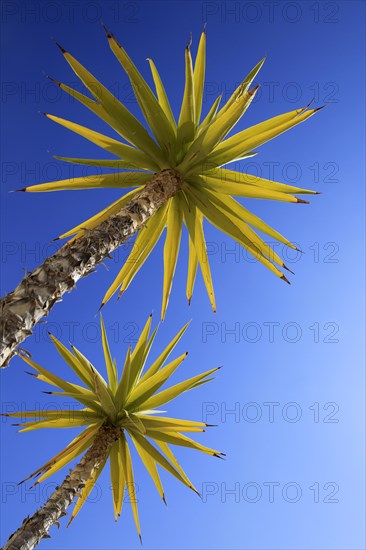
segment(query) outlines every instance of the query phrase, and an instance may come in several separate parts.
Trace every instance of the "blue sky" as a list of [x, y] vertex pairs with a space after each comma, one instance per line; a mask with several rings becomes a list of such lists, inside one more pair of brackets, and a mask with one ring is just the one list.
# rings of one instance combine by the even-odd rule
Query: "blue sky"
[[[157, 338], [155, 354], [189, 318], [193, 322], [178, 350], [191, 352], [185, 367], [189, 375], [224, 364], [215, 381], [170, 405], [168, 413], [218, 424], [200, 439], [228, 454], [223, 462], [183, 451], [177, 453], [202, 495], [202, 500], [162, 473], [168, 504], [166, 510], [139, 461], [135, 461], [144, 549], [278, 549], [327, 550], [364, 548], [364, 373], [363, 358], [364, 322], [364, 92], [364, 2], [339, 2], [123, 2], [3, 1], [2, 8], [2, 180], [1, 184], [2, 294], [11, 291], [27, 269], [32, 269], [56, 249], [51, 239], [119, 197], [115, 190], [28, 195], [8, 192], [35, 183], [68, 177], [68, 165], [56, 162], [49, 153], [82, 157], [98, 157], [97, 148], [40, 116], [39, 111], [50, 112], [104, 132], [104, 125], [49, 83], [44, 74], [70, 84], [77, 81], [50, 38], [54, 37], [113, 91], [142, 120], [123, 71], [112, 55], [98, 20], [103, 19], [149, 80], [147, 57], [153, 58], [162, 76], [176, 116], [179, 111], [184, 79], [184, 48], [192, 31], [194, 53], [203, 24], [207, 22], [208, 56], [204, 113], [219, 93], [227, 95], [265, 53], [268, 58], [258, 78], [260, 93], [239, 125], [239, 129], [308, 103], [330, 105], [306, 123], [262, 147], [257, 158], [241, 166], [249, 172], [280, 181], [318, 189], [323, 194], [313, 197], [309, 206], [246, 200], [251, 209], [303, 248], [301, 257], [280, 251], [296, 274], [286, 286], [209, 225], [206, 230], [219, 313], [211, 313], [202, 281], [199, 277], [190, 309], [185, 300], [187, 242], [183, 242], [168, 313]], [[85, 280], [57, 306], [24, 345], [36, 361], [59, 372], [65, 372], [47, 336], [48, 329], [64, 341], [72, 340], [99, 366], [102, 360], [96, 313], [101, 299], [128, 252], [128, 245], [117, 252], [113, 260]], [[15, 484], [61, 449], [71, 438], [75, 430], [18, 434], [9, 421], [1, 419], [2, 541], [46, 499], [52, 484], [33, 491]], [[140, 548], [128, 502], [119, 524], [114, 524], [108, 471], [99, 478], [98, 489], [70, 528], [53, 529], [52, 538], [40, 543], [43, 550]], [[162, 283], [162, 246], [161, 242], [119, 303], [113, 300], [105, 307], [104, 318], [112, 336], [112, 350], [119, 361], [152, 310], [158, 323]], [[32, 408], [49, 404], [49, 396], [41, 393], [42, 384], [24, 374], [24, 363], [16, 357], [9, 368], [0, 373], [3, 413], [14, 407]], [[54, 483], [61, 482], [64, 471], [55, 475]]]

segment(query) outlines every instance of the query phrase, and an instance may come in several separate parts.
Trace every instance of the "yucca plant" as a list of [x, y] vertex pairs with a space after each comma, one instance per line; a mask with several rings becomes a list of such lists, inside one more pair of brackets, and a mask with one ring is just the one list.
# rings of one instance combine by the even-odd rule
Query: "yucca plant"
[[42, 538], [47, 538], [50, 527], [62, 517], [73, 500], [77, 499], [69, 523], [73, 520], [84, 503], [109, 459], [115, 520], [120, 516], [125, 492], [129, 494], [134, 519], [140, 540], [141, 534], [134, 485], [134, 475], [129, 447], [132, 442], [152, 479], [161, 498], [166, 501], [157, 467], [162, 467], [190, 489], [197, 491], [183, 470], [172, 451], [171, 444], [197, 450], [219, 458], [224, 454], [202, 445], [183, 434], [204, 431], [207, 425], [203, 422], [165, 417], [159, 408], [184, 393], [211, 380], [211, 375], [219, 369], [214, 368], [159, 391], [186, 358], [187, 352], [167, 363], [168, 357], [185, 332], [188, 324], [183, 327], [149, 368], [145, 367], [157, 330], [150, 333], [152, 319], [150, 315], [133, 350], [128, 349], [121, 375], [118, 376], [117, 365], [111, 354], [104, 325], [101, 317], [102, 340], [107, 376], [107, 380], [76, 347], [72, 346], [72, 352], [53, 336], [51, 338], [59, 354], [80, 380], [82, 385], [69, 382], [24, 356], [24, 361], [34, 369], [35, 373], [30, 373], [38, 379], [57, 387], [58, 391], [45, 392], [50, 394], [77, 400], [84, 408], [77, 410], [47, 410], [23, 411], [5, 415], [26, 420], [18, 425], [22, 432], [46, 428], [63, 428], [84, 426], [83, 431], [65, 448], [24, 480], [36, 477], [35, 485], [45, 480], [86, 451], [82, 459], [50, 497], [45, 505], [32, 516], [27, 518], [20, 527], [9, 539], [2, 549], [6, 550], [23, 549], [32, 550]]
[[189, 255], [186, 297], [191, 300], [197, 269], [199, 264], [213, 310], [216, 306], [205, 242], [203, 223], [205, 219], [241, 244], [278, 277], [288, 282], [282, 270], [287, 269], [282, 260], [257, 234], [256, 230], [292, 248], [297, 247], [231, 196], [305, 203], [293, 194], [311, 194], [315, 192], [253, 176], [221, 167], [257, 154], [256, 148], [311, 117], [319, 109], [299, 108], [260, 123], [227, 137], [249, 107], [259, 86], [250, 88], [265, 60], [260, 61], [236, 89], [226, 103], [220, 108], [221, 96], [216, 99], [205, 117], [201, 117], [204, 90], [206, 34], [202, 32], [194, 68], [189, 43], [185, 50], [185, 87], [178, 122], [174, 118], [161, 78], [153, 61], [149, 60], [156, 95], [116, 39], [106, 30], [110, 47], [130, 79], [136, 98], [148, 125], [148, 130], [84, 67], [69, 53], [60, 46], [65, 59], [93, 97], [85, 95], [57, 81], [58, 86], [103, 120], [126, 141], [112, 138], [70, 121], [48, 114], [48, 118], [83, 137], [114, 155], [115, 159], [95, 159], [55, 157], [63, 161], [116, 170], [91, 177], [81, 177], [26, 187], [23, 191], [32, 192], [103, 188], [135, 188], [91, 218], [62, 234], [60, 238], [72, 237], [65, 246], [23, 279], [19, 286], [1, 300], [1, 341], [0, 362], [4, 366], [14, 354], [18, 345], [31, 333], [34, 326], [77, 281], [94, 270], [96, 265], [139, 230], [131, 255], [103, 298], [103, 305], [118, 289], [121, 294], [129, 285], [157, 242], [163, 231], [167, 228], [164, 252], [164, 282], [162, 308], [162, 318], [167, 306], [179, 250], [183, 223], [187, 226], [189, 237]]

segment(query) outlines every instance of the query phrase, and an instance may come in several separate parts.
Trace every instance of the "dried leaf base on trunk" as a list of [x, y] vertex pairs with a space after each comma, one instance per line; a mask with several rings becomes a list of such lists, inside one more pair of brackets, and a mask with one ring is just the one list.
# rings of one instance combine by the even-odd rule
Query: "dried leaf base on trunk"
[[176, 171], [167, 169], [159, 172], [148, 182], [142, 191], [115, 215], [102, 223], [96, 228], [62, 248], [22, 280], [16, 289], [4, 297], [0, 303], [0, 367], [4, 367], [16, 352], [16, 347], [32, 333], [33, 328], [38, 321], [49, 313], [54, 304], [61, 299], [63, 294], [73, 288], [78, 280], [92, 272], [98, 264], [140, 229], [149, 218], [164, 204], [180, 190], [182, 182], [180, 176]]
[[31, 550], [39, 543], [41, 539], [49, 537], [48, 532], [51, 526], [57, 523], [59, 519], [65, 515], [68, 507], [83, 488], [85, 484], [92, 476], [94, 472], [105, 460], [109, 452], [110, 447], [118, 437], [119, 429], [112, 426], [103, 426], [100, 430], [93, 444], [73, 471], [67, 476], [63, 482], [50, 497], [45, 505], [41, 508], [32, 516], [26, 519], [21, 526], [7, 541], [2, 550]]

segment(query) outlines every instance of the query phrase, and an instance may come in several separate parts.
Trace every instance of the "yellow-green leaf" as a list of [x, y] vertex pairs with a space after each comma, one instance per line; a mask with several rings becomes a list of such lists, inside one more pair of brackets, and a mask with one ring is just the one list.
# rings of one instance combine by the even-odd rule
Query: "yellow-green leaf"
[[208, 196], [212, 202], [225, 206], [225, 209], [247, 223], [271, 237], [291, 248], [297, 250], [295, 245], [277, 231], [272, 228], [257, 216], [248, 210], [237, 201], [231, 197], [214, 193], [206, 192], [206, 196]]
[[195, 122], [197, 127], [200, 120], [202, 105], [204, 89], [205, 68], [206, 64], [206, 34], [205, 29], [201, 35], [196, 59], [194, 67], [194, 87], [195, 109]]
[[245, 226], [240, 224], [240, 222], [235, 215], [231, 216], [228, 212], [224, 212], [213, 203], [207, 204], [208, 202], [203, 195], [193, 188], [189, 191], [193, 202], [197, 201], [197, 204], [209, 221], [221, 231], [233, 238], [252, 253], [254, 257], [262, 263], [276, 275], [285, 280], [283, 273], [276, 268], [268, 258], [264, 256], [258, 247], [249, 237]]
[[147, 470], [154, 483], [161, 498], [165, 501], [164, 491], [156, 465], [155, 461], [147, 451], [143, 447], [139, 442], [135, 436], [131, 432], [131, 438], [139, 455]]
[[123, 432], [121, 432], [119, 440], [119, 451], [121, 455], [121, 460], [129, 496], [132, 508], [135, 523], [139, 538], [141, 539], [141, 530], [140, 526], [138, 513], [136, 493], [134, 479], [132, 463], [129, 449], [127, 441], [125, 436]]
[[142, 266], [159, 239], [166, 223], [166, 216], [168, 203], [166, 203], [148, 220], [145, 227], [140, 229], [131, 252], [119, 273], [112, 284], [107, 291], [102, 301], [102, 306], [110, 299], [121, 285], [120, 295], [126, 290], [134, 277]]
[[245, 153], [245, 151], [250, 151], [259, 146], [267, 142], [314, 115], [320, 109], [313, 109], [305, 111], [302, 109], [291, 112], [291, 118], [289, 113], [275, 117], [260, 124], [251, 127], [238, 133], [219, 144], [216, 148], [207, 158], [207, 163], [213, 165], [220, 166], [232, 161]]
[[100, 320], [102, 336], [102, 343], [107, 371], [109, 384], [112, 393], [115, 393], [118, 384], [117, 373], [116, 367], [113, 361], [110, 350], [107, 336], [104, 323], [102, 316], [100, 316]]
[[192, 240], [190, 236], [188, 236], [189, 242], [188, 268], [186, 288], [186, 294], [189, 305], [192, 297], [197, 271], [198, 263], [198, 257]]
[[144, 172], [134, 172], [135, 175], [140, 173], [147, 174], [152, 178], [154, 173], [148, 171], [133, 163], [127, 161], [111, 159], [92, 159], [84, 158], [66, 157], [55, 155], [54, 154], [54, 158], [66, 162], [76, 164], [91, 166], [111, 168], [119, 169], [138, 170]]
[[195, 102], [194, 83], [192, 61], [190, 50], [190, 46], [188, 45], [185, 50], [185, 86], [181, 109], [178, 124], [178, 130], [177, 139], [178, 149], [185, 149], [188, 144], [193, 141], [195, 132]]
[[97, 175], [92, 175], [85, 177], [71, 178], [64, 180], [59, 180], [42, 184], [35, 185], [25, 188], [25, 191], [30, 192], [45, 192], [65, 190], [77, 190], [103, 188], [128, 188], [142, 186], [148, 182], [151, 178], [151, 175], [137, 172], [116, 172], [116, 173]]
[[202, 445], [188, 437], [181, 434], [163, 433], [165, 432], [153, 431], [147, 430], [147, 436], [167, 443], [190, 448], [196, 450], [203, 452], [210, 455], [219, 457], [225, 454], [221, 452]]
[[131, 347], [129, 347], [127, 352], [123, 369], [122, 373], [117, 390], [116, 389], [115, 400], [119, 411], [124, 408], [124, 407], [128, 392], [130, 375], [131, 361]]
[[145, 352], [150, 332], [152, 319], [152, 315], [149, 316], [140, 335], [133, 351], [131, 355], [131, 362], [129, 382], [129, 392], [134, 388], [135, 383], [138, 379], [143, 367], [143, 360], [145, 356]]
[[94, 392], [94, 388], [93, 377], [90, 369], [86, 368], [84, 364], [80, 363], [73, 353], [72, 353], [56, 338], [51, 334], [49, 334], [50, 338], [55, 346], [57, 351], [64, 360], [71, 368], [80, 379]]
[[[130, 434], [150, 456], [154, 460], [171, 474], [184, 484], [189, 486], [186, 481], [180, 474], [161, 453], [144, 437], [136, 433]], [[153, 438], [155, 436], [149, 436]]]
[[211, 374], [217, 371], [219, 368], [215, 368], [183, 381], [152, 396], [139, 407], [140, 410], [153, 409], [170, 401], [174, 399], [183, 393], [187, 391], [197, 382], [202, 380]]
[[180, 200], [184, 214], [184, 220], [188, 230], [191, 239], [194, 245], [206, 288], [213, 311], [216, 312], [216, 307], [214, 291], [209, 263], [206, 246], [203, 229], [203, 219], [201, 213], [193, 203], [191, 206], [190, 211], [183, 200]]
[[197, 130], [197, 136], [199, 136], [210, 124], [214, 119], [217, 113], [218, 108], [222, 97], [221, 93], [216, 99], [210, 109], [206, 116], [200, 125]]
[[228, 100], [223, 106], [218, 113], [217, 116], [218, 117], [222, 116], [235, 102], [241, 94], [247, 92], [254, 79], [257, 75], [264, 63], [266, 58], [265, 57], [258, 62], [258, 63], [247, 76], [242, 82], [235, 90]]
[[158, 99], [160, 105], [172, 127], [175, 133], [176, 132], [177, 126], [171, 108], [170, 103], [160, 76], [156, 67], [152, 59], [148, 58], [147, 60], [149, 63], [153, 78]]
[[172, 340], [164, 350], [140, 379], [140, 384], [141, 384], [154, 375], [164, 364], [166, 360], [177, 344], [185, 332], [191, 322], [186, 323], [182, 328]]
[[141, 415], [140, 413], [139, 417], [147, 430], [154, 430], [186, 432], [195, 431], [203, 432], [206, 424], [202, 422], [179, 419], [174, 418], [162, 417], [153, 417], [146, 415]]
[[168, 459], [180, 474], [187, 484], [192, 490], [198, 494], [199, 494], [197, 490], [194, 486], [177, 460], [173, 452], [167, 444], [166, 442], [162, 441], [155, 440], [156, 445], [157, 444]]
[[47, 118], [59, 124], [81, 136], [98, 146], [126, 161], [130, 162], [132, 166], [136, 166], [136, 168], [142, 168], [154, 171], [159, 170], [159, 166], [148, 157], [144, 152], [123, 143], [98, 132], [92, 130], [83, 126], [50, 114], [46, 114]]
[[219, 168], [207, 173], [201, 176], [204, 180], [208, 176], [212, 178], [218, 179], [223, 182], [249, 185], [279, 192], [294, 194], [317, 194], [317, 191], [302, 188], [265, 179], [258, 176], [235, 171]]
[[24, 361], [38, 372], [41, 374], [35, 376], [40, 380], [42, 380], [67, 392], [84, 394], [88, 397], [94, 397], [94, 394], [89, 390], [79, 385], [68, 382], [42, 367], [29, 358], [23, 355], [19, 355]]
[[[175, 134], [164, 112], [154, 94], [134, 64], [123, 48], [114, 37], [107, 33], [109, 44], [116, 57], [126, 72], [131, 82], [135, 95], [148, 124], [162, 149], [168, 153], [172, 153], [173, 146], [175, 139]], [[164, 168], [169, 166], [161, 166], [159, 167]]]
[[131, 392], [128, 397], [126, 405], [128, 405], [132, 410], [138, 407], [143, 407], [145, 401], [159, 389], [170, 377], [173, 373], [180, 365], [186, 357], [188, 353], [185, 353], [161, 369], [156, 373], [137, 385]]
[[163, 294], [161, 314], [161, 319], [164, 320], [165, 315], [168, 304], [170, 294], [177, 261], [181, 238], [183, 214], [180, 205], [179, 197], [175, 196], [170, 202], [167, 217], [167, 233], [164, 248], [164, 275]]
[[147, 131], [125, 106], [84, 67], [68, 52], [63, 51], [64, 56], [67, 61], [75, 73], [81, 80], [88, 89], [97, 99], [106, 113], [114, 122], [114, 124], [120, 134], [128, 141], [142, 150], [157, 163], [164, 162], [164, 158], [160, 150]]
[[255, 96], [258, 86], [252, 90], [241, 94], [225, 113], [220, 118], [216, 117], [205, 130], [193, 143], [188, 151], [186, 156], [179, 168], [188, 174], [193, 172], [196, 165], [206, 159], [211, 157], [210, 153], [221, 141], [240, 119], [247, 109]]
[[231, 195], [250, 198], [273, 200], [296, 203], [305, 202], [289, 194], [260, 187], [253, 185], [249, 185], [241, 183], [236, 183], [229, 181], [223, 181], [217, 178], [215, 178], [207, 174], [203, 177], [198, 178], [201, 186], [217, 193], [221, 193], [227, 195]]
[[120, 451], [120, 445], [119, 440], [112, 445], [110, 455], [110, 471], [112, 491], [114, 508], [114, 517], [116, 521], [121, 514], [123, 499], [126, 481], [125, 479], [124, 470], [122, 463], [122, 457]]

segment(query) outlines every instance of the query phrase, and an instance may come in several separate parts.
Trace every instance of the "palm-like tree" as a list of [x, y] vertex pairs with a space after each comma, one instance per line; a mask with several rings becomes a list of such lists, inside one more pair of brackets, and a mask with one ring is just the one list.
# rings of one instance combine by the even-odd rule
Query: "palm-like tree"
[[235, 200], [232, 196], [274, 200], [296, 203], [307, 202], [293, 195], [315, 192], [249, 175], [221, 167], [227, 164], [256, 154], [256, 148], [312, 116], [319, 109], [301, 108], [285, 113], [245, 129], [230, 137], [226, 137], [251, 104], [258, 88], [251, 86], [265, 60], [260, 61], [236, 89], [226, 103], [220, 108], [221, 96], [216, 99], [206, 116], [201, 119], [205, 72], [206, 34], [202, 33], [195, 62], [193, 67], [189, 43], [185, 50], [185, 86], [178, 123], [174, 117], [161, 79], [153, 61], [149, 59], [156, 95], [151, 89], [116, 38], [106, 31], [110, 47], [130, 79], [137, 100], [148, 125], [150, 132], [85, 68], [66, 50], [60, 47], [65, 59], [91, 94], [92, 98], [58, 82], [60, 87], [103, 120], [125, 140], [114, 139], [77, 124], [50, 114], [45, 116], [116, 156], [115, 160], [56, 157], [63, 161], [118, 170], [112, 173], [64, 180], [27, 187], [24, 191], [33, 192], [101, 188], [135, 188], [96, 215], [64, 233], [60, 238], [73, 236], [68, 243], [25, 278], [18, 287], [1, 301], [1, 321], [0, 364], [4, 366], [14, 354], [18, 345], [31, 333], [34, 326], [77, 281], [94, 270], [96, 265], [139, 230], [131, 255], [106, 293], [103, 304], [120, 288], [120, 293], [126, 289], [148, 256], [166, 227], [167, 231], [164, 252], [164, 280], [162, 318], [166, 311], [180, 244], [182, 225], [186, 225], [189, 235], [189, 258], [186, 296], [191, 300], [197, 268], [199, 264], [213, 309], [216, 307], [203, 229], [203, 218], [237, 241], [277, 276], [288, 282], [282, 270], [287, 269], [282, 260], [257, 234], [257, 230], [290, 247], [296, 248], [291, 242]]
[[131, 501], [134, 519], [138, 533], [141, 538], [137, 505], [134, 493], [134, 476], [128, 441], [132, 442], [164, 502], [165, 497], [157, 466], [162, 467], [193, 491], [197, 491], [178, 462], [170, 446], [176, 445], [198, 450], [219, 458], [223, 453], [199, 444], [183, 433], [203, 432], [207, 424], [201, 422], [164, 417], [158, 408], [185, 392], [209, 381], [217, 368], [212, 369], [159, 391], [186, 358], [187, 352], [166, 364], [168, 357], [186, 330], [188, 324], [183, 327], [148, 369], [144, 368], [157, 331], [150, 333], [151, 315], [142, 331], [133, 352], [129, 347], [120, 378], [116, 363], [112, 358], [104, 325], [101, 318], [102, 339], [107, 375], [107, 380], [74, 345], [71, 351], [55, 338], [50, 336], [58, 352], [84, 385], [75, 384], [57, 376], [24, 355], [23, 360], [37, 372], [31, 374], [40, 380], [57, 387], [59, 391], [46, 392], [55, 395], [75, 399], [85, 408], [78, 410], [52, 410], [20, 412], [4, 415], [23, 419], [21, 432], [45, 428], [63, 428], [84, 426], [83, 430], [68, 446], [26, 478], [37, 477], [36, 485], [43, 481], [86, 451], [82, 459], [50, 497], [45, 505], [24, 521], [22, 525], [9, 539], [3, 548], [9, 550], [24, 548], [32, 550], [43, 537], [47, 537], [49, 528], [65, 515], [69, 505], [77, 498], [69, 523], [73, 520], [90, 493], [109, 457], [115, 520], [120, 516], [126, 487]]

